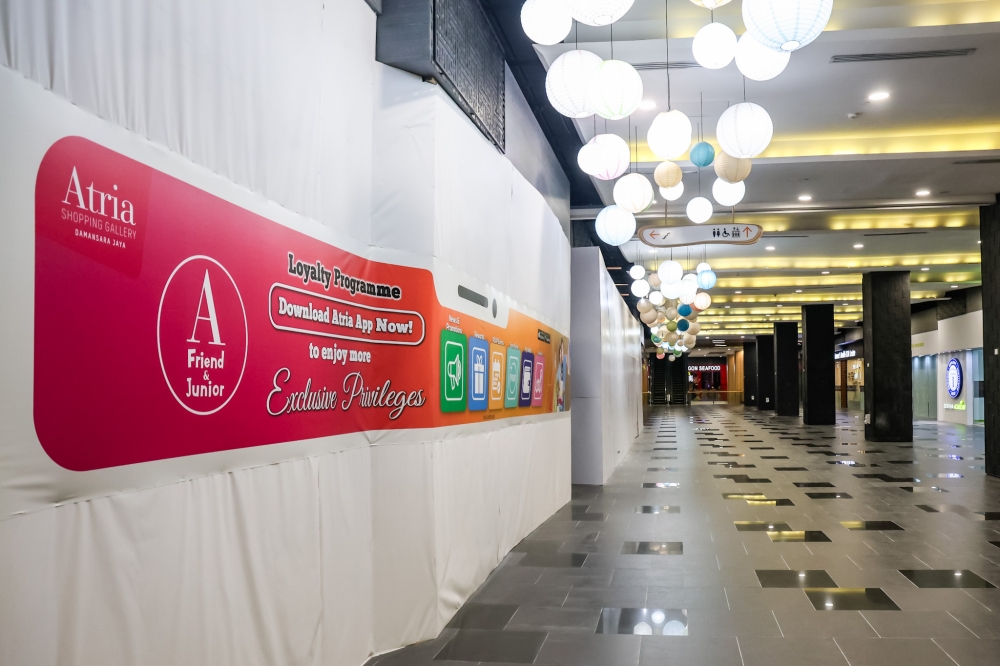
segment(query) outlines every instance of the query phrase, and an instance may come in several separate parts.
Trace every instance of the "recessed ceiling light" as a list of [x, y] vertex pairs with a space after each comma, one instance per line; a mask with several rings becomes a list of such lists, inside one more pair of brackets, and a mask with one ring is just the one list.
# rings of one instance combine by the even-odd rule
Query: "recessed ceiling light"
[[731, 306], [727, 305], [723, 307], [726, 309], [729, 309], [730, 307]]
[[862, 244], [854, 244], [853, 248], [854, 247], [856, 249], [860, 249], [864, 247], [864, 245]]
[[799, 201], [807, 202], [812, 200], [812, 199], [811, 195], [805, 194], [798, 196]]
[[919, 270], [924, 271], [929, 271], [929, 267], [923, 267]]
[[920, 197], [925, 197], [930, 195], [930, 191], [926, 189], [919, 189], [921, 190], [917, 190], [915, 194]]
[[848, 302], [844, 302], [843, 304], [844, 306], [848, 306], [849, 304]]
[[646, 99], [648, 100], [643, 100], [639, 103], [638, 108], [642, 110], [651, 110], [656, 108], [656, 103], [654, 100], [650, 100]]
[[736, 294], [742, 294], [742, 291], [737, 290], [737, 291], [733, 292]]
[[951, 288], [954, 289], [958, 288], [958, 285], [951, 285]]
[[979, 240], [978, 239], [977, 244], [981, 244], [981, 240]]
[[795, 293], [802, 293], [803, 290], [799, 289], [795, 291], [797, 292]]
[[825, 275], [829, 274], [831, 272], [829, 271], [822, 271], [822, 274]]
[[890, 93], [883, 91], [872, 92], [868, 97], [868, 101], [884, 101], [890, 97]]
[[766, 245], [765, 250], [770, 251], [774, 251], [776, 247], [772, 246], [767, 246]]
[[777, 304], [778, 309], [779, 308], [782, 307], [782, 304]]

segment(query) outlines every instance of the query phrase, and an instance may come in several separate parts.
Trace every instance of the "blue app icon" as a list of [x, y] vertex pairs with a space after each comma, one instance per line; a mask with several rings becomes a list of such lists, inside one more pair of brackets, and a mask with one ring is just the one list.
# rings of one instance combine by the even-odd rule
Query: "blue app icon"
[[530, 352], [522, 352], [521, 365], [521, 374], [519, 388], [519, 406], [531, 406], [534, 369], [534, 355]]
[[488, 358], [489, 346], [487, 342], [478, 338], [470, 337], [468, 343], [468, 360], [469, 364], [468, 373], [469, 382], [468, 395], [468, 410], [473, 411], [487, 410], [488, 402], [488, 388], [489, 384], [488, 373]]

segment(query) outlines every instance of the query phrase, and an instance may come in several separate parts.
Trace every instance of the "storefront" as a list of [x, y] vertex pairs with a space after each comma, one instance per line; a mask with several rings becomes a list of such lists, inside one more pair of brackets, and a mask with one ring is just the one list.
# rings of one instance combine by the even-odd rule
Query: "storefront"
[[728, 375], [726, 358], [717, 359], [707, 358], [705, 359], [691, 359], [688, 369], [689, 373], [689, 392], [693, 393], [692, 399], [696, 401], [706, 401], [725, 400], [728, 387]]
[[855, 340], [837, 347], [834, 353], [835, 359], [835, 383], [837, 404], [839, 408], [862, 412], [864, 408], [864, 373], [863, 340]]
[[982, 309], [977, 309], [967, 313], [934, 321], [935, 328], [912, 334], [911, 341], [914, 418], [970, 425], [984, 422], [985, 401], [983, 395], [984, 366], [982, 334]]

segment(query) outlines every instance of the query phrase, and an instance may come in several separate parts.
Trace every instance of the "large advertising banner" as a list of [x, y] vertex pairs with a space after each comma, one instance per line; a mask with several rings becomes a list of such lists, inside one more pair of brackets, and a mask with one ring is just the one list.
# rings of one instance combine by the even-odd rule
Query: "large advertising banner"
[[568, 338], [512, 309], [504, 327], [441, 306], [429, 270], [369, 261], [260, 216], [85, 139], [67, 136], [53, 144], [41, 162], [36, 182], [34, 421], [38, 439], [50, 458], [64, 468], [80, 471], [368, 430], [435, 427], [569, 409]]

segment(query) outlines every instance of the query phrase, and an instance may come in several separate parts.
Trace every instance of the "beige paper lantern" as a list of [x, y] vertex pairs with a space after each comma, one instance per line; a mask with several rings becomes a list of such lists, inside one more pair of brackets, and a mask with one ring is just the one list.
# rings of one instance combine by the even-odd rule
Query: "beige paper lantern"
[[669, 161], [664, 161], [655, 168], [654, 175], [654, 180], [659, 187], [664, 188], [673, 188], [681, 182], [683, 174], [680, 168], [676, 163]]
[[652, 325], [657, 319], [659, 315], [656, 311], [651, 309], [645, 312], [640, 313], [640, 320], [648, 325]]
[[714, 165], [717, 176], [724, 181], [733, 184], [745, 180], [751, 172], [752, 162], [751, 158], [736, 158], [724, 152], [720, 152], [716, 157]]

